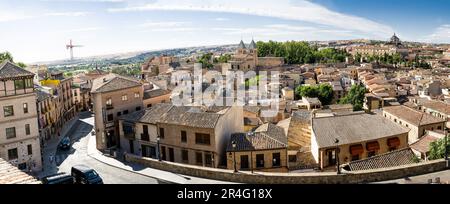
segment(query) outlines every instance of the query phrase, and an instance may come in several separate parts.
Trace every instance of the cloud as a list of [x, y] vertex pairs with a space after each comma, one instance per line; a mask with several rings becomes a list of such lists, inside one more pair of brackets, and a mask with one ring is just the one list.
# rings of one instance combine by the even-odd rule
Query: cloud
[[421, 40], [428, 42], [437, 43], [450, 43], [450, 24], [444, 24], [435, 29], [434, 33], [431, 34], [422, 38]]
[[137, 27], [146, 29], [142, 31], [147, 32], [149, 32], [147, 31], [154, 32], [189, 32], [201, 30], [200, 28], [196, 28], [189, 26], [192, 25], [192, 22], [174, 21], [150, 21], [137, 25]]
[[336, 27], [342, 29], [359, 31], [378, 38], [382, 38], [393, 33], [393, 29], [391, 27], [363, 18], [346, 14], [339, 13], [328, 9], [315, 3], [305, 0], [299, 0], [294, 3], [289, 0], [247, 0], [245, 1], [239, 0], [156, 0], [152, 2], [140, 4], [131, 3], [124, 7], [110, 8], [107, 10], [110, 12], [121, 12], [144, 11], [160, 10], [173, 11], [193, 11], [216, 12], [221, 12], [260, 16], [272, 17], [280, 19], [302, 21], [317, 24]]
[[82, 32], [86, 32], [95, 31], [107, 29], [104, 27], [85, 27], [83, 28], [78, 28], [67, 30], [62, 30], [61, 33], [67, 33]]
[[7, 22], [21, 20], [33, 18], [35, 16], [33, 16], [18, 12], [10, 13], [2, 11], [1, 13], [0, 11], [0, 22]]
[[339, 29], [334, 29], [322, 27], [302, 26], [298, 26], [286, 24], [270, 24], [259, 27], [247, 27], [243, 28], [239, 27], [215, 27], [210, 29], [213, 31], [217, 31], [222, 32], [226, 35], [249, 35], [263, 37], [287, 37], [294, 36], [305, 39], [309, 39], [313, 38], [316, 39], [323, 38], [329, 36], [329, 34], [333, 34], [333, 37], [352, 37], [356, 35], [355, 31]]
[[169, 21], [162, 21], [156, 22], [150, 21], [152, 22], [146, 22], [137, 26], [142, 27], [148, 27], [152, 28], [157, 27], [176, 27], [183, 26], [191, 24], [191, 22], [187, 22]]
[[89, 14], [89, 12], [54, 12], [50, 13], [46, 13], [45, 16], [59, 16], [76, 17], [85, 16]]
[[218, 21], [228, 21], [231, 19], [227, 18], [219, 17], [220, 18], [216, 18], [213, 20]]

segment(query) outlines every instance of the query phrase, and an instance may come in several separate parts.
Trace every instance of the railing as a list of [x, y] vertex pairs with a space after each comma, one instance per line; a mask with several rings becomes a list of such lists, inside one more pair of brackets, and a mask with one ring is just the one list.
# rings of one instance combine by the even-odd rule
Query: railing
[[115, 108], [112, 106], [114, 105], [108, 105], [107, 103], [106, 108], [108, 110]]

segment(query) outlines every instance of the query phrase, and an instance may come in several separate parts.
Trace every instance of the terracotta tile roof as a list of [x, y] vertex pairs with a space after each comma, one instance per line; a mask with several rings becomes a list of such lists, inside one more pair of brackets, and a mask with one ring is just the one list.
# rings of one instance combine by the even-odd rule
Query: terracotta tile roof
[[0, 159], [0, 184], [41, 184], [41, 182], [30, 175], [20, 170], [19, 169], [8, 162], [1, 158]]
[[227, 111], [229, 107], [222, 108], [221, 111], [216, 112], [212, 111], [208, 112], [208, 109], [200, 107], [196, 107], [182, 106], [181, 107], [175, 106], [169, 103], [163, 103], [161, 104], [156, 104], [149, 108], [126, 115], [121, 116], [120, 119], [130, 122], [138, 122], [156, 124], [154, 123], [173, 124], [187, 126], [191, 127], [208, 128], [215, 128], [216, 125], [220, 117]]
[[[265, 150], [274, 149], [287, 148], [287, 139], [283, 141], [281, 141], [276, 138], [275, 138], [268, 134], [259, 132], [259, 133], [248, 134], [244, 133], [240, 133], [232, 134], [231, 138], [227, 146], [227, 150], [228, 152], [239, 151], [244, 151]], [[236, 141], [236, 147], [234, 150], [232, 146], [232, 141]]]
[[138, 80], [123, 76], [116, 74], [111, 73], [105, 76], [98, 78], [94, 79], [92, 87], [91, 92], [94, 93], [108, 92], [111, 91], [124, 89], [134, 87], [141, 86], [142, 84]]
[[416, 126], [423, 125], [445, 122], [445, 120], [438, 118], [426, 113], [421, 112], [405, 106], [390, 106], [388, 107], [384, 107], [383, 110], [384, 111], [391, 114]]
[[423, 103], [423, 106], [427, 108], [432, 109], [439, 112], [449, 115], [450, 115], [450, 104], [444, 102], [431, 100]]
[[436, 137], [428, 134], [426, 134], [417, 141], [410, 145], [410, 148], [414, 150], [418, 151], [422, 153], [426, 153], [429, 151], [430, 143], [435, 141], [439, 139], [439, 138]]
[[249, 112], [258, 114], [261, 109], [261, 107], [259, 106], [253, 106], [245, 105], [247, 106], [243, 106], [243, 110]]
[[181, 125], [193, 127], [206, 128], [215, 128], [218, 121], [222, 114], [206, 112], [202, 109], [198, 107], [190, 107], [182, 106], [184, 107], [173, 106], [169, 111], [162, 116], [159, 122], [163, 123]]
[[257, 133], [263, 133], [268, 135], [273, 138], [274, 138], [279, 141], [287, 143], [287, 137], [284, 129], [283, 128], [278, 126], [271, 123], [265, 123], [257, 128], [254, 132]]
[[415, 163], [413, 159], [415, 156], [410, 148], [406, 148], [404, 149], [396, 150], [394, 151], [378, 155], [365, 159], [354, 161], [347, 164], [350, 170], [353, 171], [368, 170], [373, 169], [386, 168], [404, 165]]
[[172, 93], [168, 90], [160, 89], [154, 89], [156, 90], [152, 90], [146, 91], [144, 93], [144, 97], [142, 98], [147, 99], [152, 98], [165, 95]]
[[334, 147], [335, 138], [339, 139], [339, 145], [357, 143], [370, 140], [374, 140], [400, 134], [408, 133], [409, 130], [381, 116], [376, 114], [355, 113], [353, 114], [328, 117], [313, 118], [312, 125], [319, 148]]
[[161, 119], [162, 115], [171, 109], [173, 105], [168, 103], [163, 103], [159, 104], [156, 104], [149, 108], [139, 111], [138, 111], [119, 117], [119, 119], [130, 122], [139, 122], [146, 123], [155, 124]]
[[19, 77], [33, 77], [35, 74], [20, 67], [6, 60], [0, 64], [0, 79], [9, 79]]

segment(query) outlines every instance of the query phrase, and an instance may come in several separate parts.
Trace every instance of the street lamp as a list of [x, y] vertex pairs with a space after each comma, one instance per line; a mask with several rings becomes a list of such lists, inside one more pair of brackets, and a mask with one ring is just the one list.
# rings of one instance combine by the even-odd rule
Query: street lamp
[[338, 146], [339, 140], [336, 138], [334, 142], [336, 145], [335, 153], [337, 169], [337, 174], [338, 174], [342, 173], [340, 171], [339, 156], [339, 148]]
[[238, 172], [237, 171], [236, 162], [236, 157], [235, 152], [236, 154], [236, 143], [234, 139], [232, 142], [233, 154], [234, 168], [234, 173]]
[[157, 140], [157, 144], [158, 156], [158, 160], [161, 161], [161, 157], [160, 146], [160, 138], [158, 135], [156, 139]]

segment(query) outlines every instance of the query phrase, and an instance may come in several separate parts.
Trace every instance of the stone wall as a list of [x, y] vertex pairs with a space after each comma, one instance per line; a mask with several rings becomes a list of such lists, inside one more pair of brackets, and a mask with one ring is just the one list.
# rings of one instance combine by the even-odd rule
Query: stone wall
[[361, 183], [374, 182], [401, 178], [444, 170], [446, 167], [446, 161], [442, 159], [432, 161], [392, 168], [344, 173], [337, 176], [335, 172], [313, 173], [280, 173], [258, 172], [252, 174], [249, 172], [243, 172], [233, 173], [233, 170], [217, 169], [182, 164], [167, 162], [159, 162], [158, 160], [126, 154], [126, 161], [130, 162], [139, 163], [149, 167], [180, 174], [203, 178], [241, 183], [260, 184], [310, 184]]

